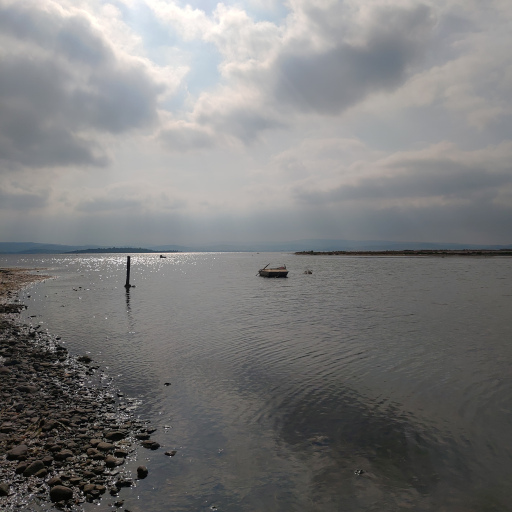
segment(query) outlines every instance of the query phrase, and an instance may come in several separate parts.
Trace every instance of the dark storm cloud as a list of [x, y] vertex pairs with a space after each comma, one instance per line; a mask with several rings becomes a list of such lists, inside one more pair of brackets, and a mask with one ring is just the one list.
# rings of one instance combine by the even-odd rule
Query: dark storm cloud
[[322, 52], [294, 53], [293, 49], [281, 55], [273, 68], [276, 77], [275, 90], [276, 98], [281, 102], [287, 103], [306, 111], [311, 110], [324, 114], [336, 114], [360, 101], [373, 92], [391, 90], [404, 83], [409, 67], [417, 62], [422, 57], [431, 34], [433, 24], [430, 9], [422, 4], [410, 9], [391, 7], [379, 11], [378, 19], [379, 23], [371, 28], [364, 41], [356, 43], [341, 41], [333, 48]]
[[148, 125], [156, 119], [156, 96], [162, 91], [139, 61], [120, 59], [86, 17], [77, 15], [65, 16], [61, 11], [38, 9], [20, 2], [6, 7], [0, 1], [0, 35], [4, 43], [4, 51], [0, 59], [0, 159], [27, 166], [36, 167], [72, 164], [102, 166], [109, 162], [98, 140], [98, 134], [105, 133], [117, 134]]

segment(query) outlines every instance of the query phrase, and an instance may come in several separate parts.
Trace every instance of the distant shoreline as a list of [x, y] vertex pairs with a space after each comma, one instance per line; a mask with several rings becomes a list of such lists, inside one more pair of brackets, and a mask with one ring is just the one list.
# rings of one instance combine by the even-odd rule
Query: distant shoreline
[[512, 250], [505, 249], [495, 250], [475, 250], [471, 249], [457, 250], [448, 250], [426, 249], [424, 250], [395, 250], [373, 251], [305, 251], [295, 252], [296, 255], [329, 255], [352, 256], [435, 256], [439, 257], [452, 256], [512, 256]]
[[119, 253], [123, 254], [128, 253], [149, 253], [154, 254], [163, 253], [175, 253], [180, 252], [176, 250], [158, 251], [149, 249], [139, 248], [117, 248], [114, 247], [110, 248], [103, 248], [87, 249], [70, 251], [63, 254], [96, 254], [115, 253]]

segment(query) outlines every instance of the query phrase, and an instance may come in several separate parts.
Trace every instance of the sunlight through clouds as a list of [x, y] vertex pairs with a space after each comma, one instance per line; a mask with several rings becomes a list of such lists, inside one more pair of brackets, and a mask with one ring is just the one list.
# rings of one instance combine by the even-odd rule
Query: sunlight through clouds
[[[97, 243], [111, 243], [117, 220], [113, 212], [159, 217], [152, 230], [133, 235], [137, 240], [116, 239], [116, 243], [202, 242], [195, 226], [211, 223], [210, 238], [250, 242], [272, 215], [283, 219], [282, 232], [268, 234], [278, 240], [293, 230], [296, 237], [334, 239], [348, 232], [356, 239], [375, 239], [380, 232], [399, 240], [442, 241], [510, 243], [508, 226], [512, 220], [510, 150], [512, 127], [512, 61], [510, 56], [512, 5], [503, 1], [426, 0], [413, 3], [403, 0], [291, 0], [285, 3], [271, 0], [225, 1], [103, 0], [0, 0], [0, 229], [10, 241], [24, 240], [35, 232], [19, 220], [26, 214], [30, 222], [56, 222], [54, 242], [73, 243], [80, 240], [80, 231], [72, 228], [74, 220], [103, 216], [108, 222], [97, 224]], [[409, 217], [416, 229], [404, 233], [396, 213]], [[235, 216], [240, 224], [232, 231], [220, 220]], [[66, 228], [59, 229], [59, 216], [66, 216]], [[368, 221], [378, 215], [379, 230]], [[456, 239], [458, 231], [471, 240]], [[307, 215], [309, 222], [293, 223]]]

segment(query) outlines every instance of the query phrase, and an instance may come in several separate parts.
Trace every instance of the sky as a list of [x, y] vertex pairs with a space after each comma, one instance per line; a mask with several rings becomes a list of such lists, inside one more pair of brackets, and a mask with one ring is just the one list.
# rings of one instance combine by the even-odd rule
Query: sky
[[0, 0], [0, 241], [116, 245], [189, 244], [326, 239], [512, 244], [512, 2], [508, 0], [243, 0], [239, 1], [121, 0]]

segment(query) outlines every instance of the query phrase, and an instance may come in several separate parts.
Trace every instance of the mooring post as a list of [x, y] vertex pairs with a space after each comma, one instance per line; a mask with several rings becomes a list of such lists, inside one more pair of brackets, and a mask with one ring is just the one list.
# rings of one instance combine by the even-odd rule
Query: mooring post
[[132, 257], [128, 256], [127, 257], [127, 268], [126, 281], [125, 288], [128, 289], [131, 287], [130, 282], [130, 258]]

